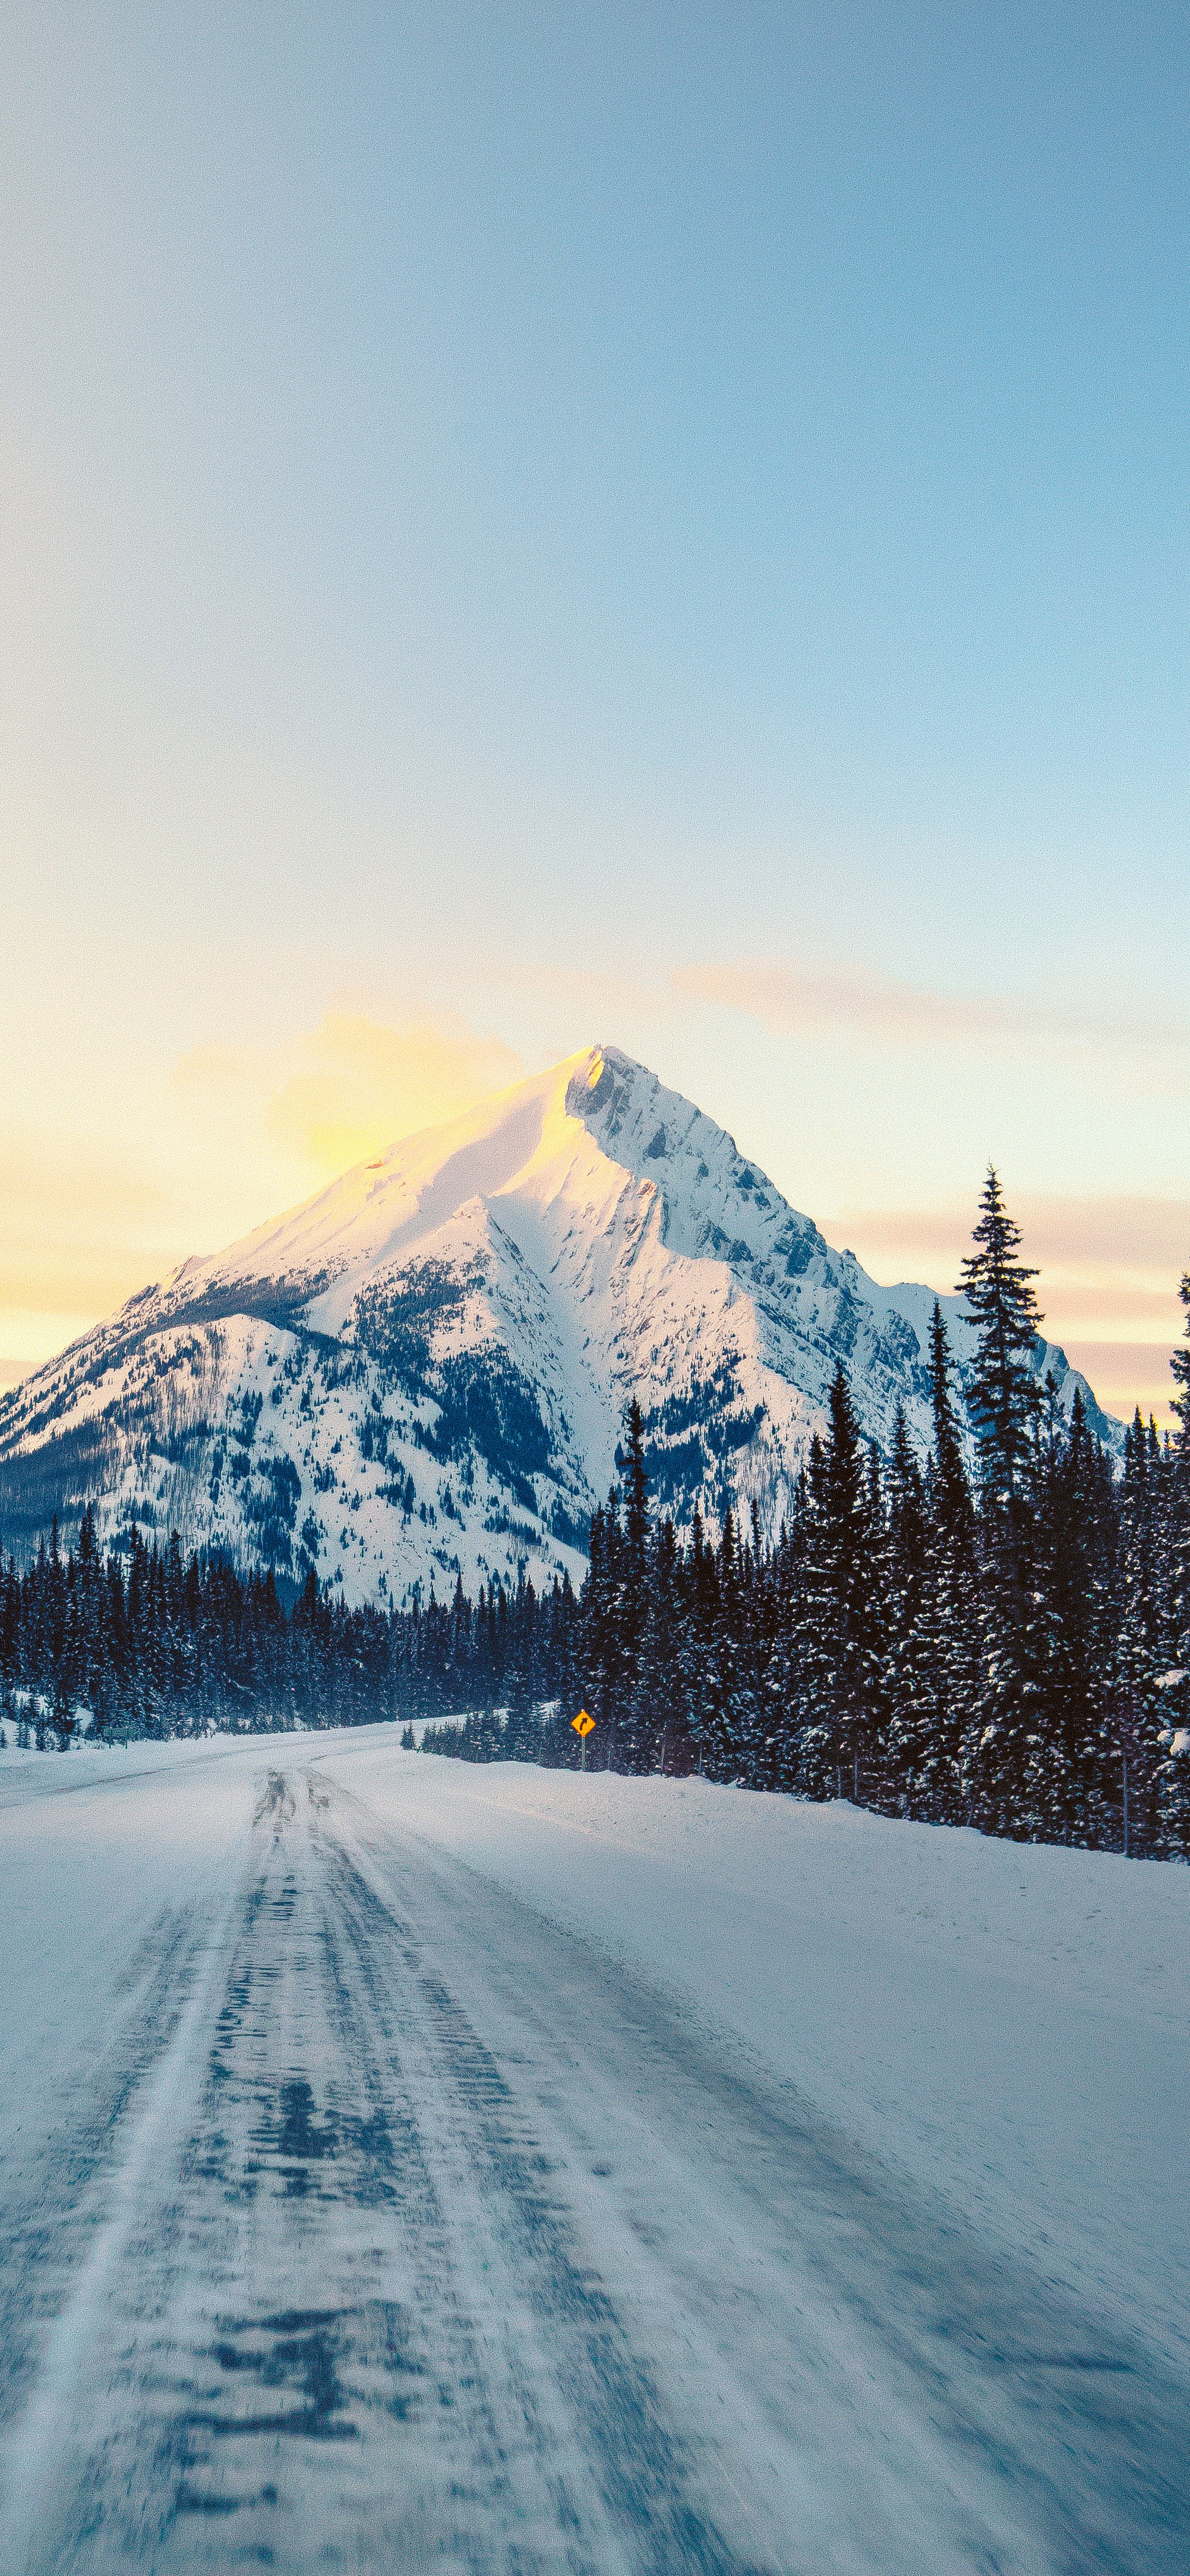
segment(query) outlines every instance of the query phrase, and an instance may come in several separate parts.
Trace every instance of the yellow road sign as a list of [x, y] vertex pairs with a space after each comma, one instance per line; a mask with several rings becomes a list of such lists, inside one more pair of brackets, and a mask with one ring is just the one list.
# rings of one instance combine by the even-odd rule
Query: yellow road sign
[[573, 1730], [583, 1739], [595, 1728], [595, 1721], [584, 1708], [571, 1722]]

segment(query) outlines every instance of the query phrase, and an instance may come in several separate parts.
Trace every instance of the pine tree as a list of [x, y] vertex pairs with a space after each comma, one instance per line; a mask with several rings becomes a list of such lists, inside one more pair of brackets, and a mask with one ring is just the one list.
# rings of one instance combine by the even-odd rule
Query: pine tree
[[677, 1551], [671, 1519], [666, 1518], [655, 1535], [646, 1569], [646, 1607], [633, 1693], [630, 1727], [637, 1769], [661, 1773], [687, 1767], [682, 1757], [685, 1742], [679, 1662], [675, 1630], [677, 1622]]
[[961, 1289], [979, 1337], [975, 1362], [968, 1384], [967, 1400], [978, 1442], [989, 1498], [1005, 1507], [1020, 1490], [1026, 1474], [1031, 1434], [1040, 1409], [1040, 1395], [1031, 1363], [1037, 1348], [1041, 1318], [1031, 1282], [1038, 1274], [1017, 1259], [1022, 1236], [1005, 1208], [997, 1172], [990, 1166], [973, 1237], [975, 1249], [962, 1263]]
[[874, 1642], [878, 1608], [871, 1579], [872, 1539], [870, 1499], [855, 1414], [846, 1378], [840, 1363], [829, 1393], [830, 1427], [827, 1442], [812, 1446], [809, 1477], [810, 1505], [800, 1661], [804, 1695], [803, 1784], [812, 1796], [829, 1796], [854, 1787], [857, 1767], [868, 1750], [881, 1679]]
[[1169, 1587], [1163, 1576], [1169, 1526], [1171, 1458], [1162, 1448], [1153, 1420], [1143, 1427], [1138, 1411], [1128, 1438], [1120, 1510], [1120, 1534], [1110, 1693], [1100, 1741], [1099, 1840], [1131, 1850], [1152, 1845], [1160, 1796], [1159, 1775], [1163, 1757], [1162, 1736], [1170, 1714], [1162, 1686], [1171, 1665], [1172, 1632]]
[[619, 1756], [622, 1768], [633, 1772], [651, 1767], [652, 1720], [639, 1684], [649, 1604], [650, 1548], [649, 1484], [644, 1452], [643, 1419], [639, 1400], [634, 1396], [628, 1411], [624, 1446], [616, 1455], [623, 1482], [623, 1532], [620, 1597], [620, 1689], [624, 1703]]
[[975, 1515], [952, 1393], [952, 1357], [945, 1323], [936, 1300], [930, 1334], [930, 1371], [934, 1442], [926, 1479], [926, 1548], [921, 1619], [923, 1632], [922, 1663], [927, 1716], [909, 1810], [932, 1821], [970, 1824], [974, 1818], [987, 1717], [985, 1620]]
[[718, 1593], [714, 1552], [707, 1540], [701, 1511], [696, 1504], [692, 1522], [691, 1542], [681, 1584], [683, 1603], [682, 1641], [679, 1652], [682, 1691], [695, 1766], [700, 1775], [705, 1774], [716, 1686], [715, 1643], [718, 1608]]
[[912, 1816], [928, 1812], [930, 1753], [934, 1719], [926, 1485], [908, 1435], [903, 1406], [898, 1405], [889, 1468], [887, 1631], [884, 1675], [888, 1714], [884, 1769], [884, 1800], [893, 1810]]
[[1190, 1271], [1181, 1278], [1178, 1294], [1186, 1313], [1185, 1346], [1175, 1351], [1170, 1362], [1176, 1390], [1171, 1406], [1179, 1428], [1168, 1458], [1163, 1555], [1170, 1664], [1161, 1683], [1163, 1711], [1162, 1760], [1159, 1787], [1161, 1849], [1171, 1856], [1190, 1859]]
[[1179, 1425], [1170, 1478], [1169, 1589], [1171, 1638], [1175, 1668], [1184, 1671], [1185, 1683], [1173, 1687], [1181, 1692], [1179, 1703], [1186, 1727], [1190, 1729], [1190, 1271], [1182, 1276], [1178, 1294], [1186, 1312], [1185, 1347], [1175, 1351], [1170, 1365], [1178, 1389], [1172, 1408]]
[[1182, 1275], [1178, 1291], [1179, 1298], [1186, 1312], [1185, 1336], [1187, 1348], [1174, 1351], [1171, 1360], [1171, 1369], [1178, 1391], [1172, 1400], [1172, 1409], [1179, 1425], [1179, 1449], [1183, 1458], [1190, 1460], [1190, 1270]]
[[708, 1550], [704, 1572], [703, 1609], [706, 1631], [700, 1765], [706, 1777], [723, 1783], [739, 1776], [738, 1690], [739, 1566], [734, 1514], [726, 1510], [717, 1556]]
[[935, 1299], [929, 1334], [929, 1375], [933, 1432], [933, 1470], [938, 1489], [966, 1510], [970, 1504], [961, 1438], [952, 1393], [953, 1364], [950, 1343], [939, 1300]]
[[1036, 1438], [1045, 1401], [1029, 1362], [1036, 1354], [1040, 1318], [1032, 1285], [1036, 1273], [1017, 1258], [1021, 1236], [1004, 1205], [997, 1174], [990, 1166], [971, 1252], [963, 1264], [962, 1290], [979, 1338], [966, 1396], [980, 1455], [982, 1498], [980, 1529], [987, 1666], [986, 1706], [969, 1773], [974, 1790], [974, 1820], [988, 1830], [1019, 1835], [1028, 1831], [1026, 1780], [1033, 1756], [1045, 1651], [1038, 1615], [1040, 1607], [1032, 1485]]
[[1116, 1518], [1103, 1460], [1087, 1429], [1081, 1390], [1076, 1388], [1068, 1432], [1058, 1409], [1053, 1381], [1048, 1378], [1046, 1415], [1034, 1462], [1034, 1590], [1029, 1634], [1034, 1685], [1032, 1729], [1019, 1826], [1034, 1839], [1068, 1842], [1086, 1840], [1098, 1824], [1097, 1751], [1110, 1705], [1113, 1569]]

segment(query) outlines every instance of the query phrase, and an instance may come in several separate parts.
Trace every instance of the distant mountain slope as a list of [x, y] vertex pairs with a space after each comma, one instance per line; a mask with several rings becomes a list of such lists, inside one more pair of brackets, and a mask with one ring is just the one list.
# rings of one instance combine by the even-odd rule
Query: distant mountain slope
[[[578, 1574], [589, 1512], [610, 1483], [624, 1411], [634, 1392], [644, 1408], [655, 1489], [680, 1522], [755, 1501], [766, 1531], [778, 1525], [841, 1359], [866, 1434], [887, 1441], [900, 1400], [923, 1444], [929, 1427], [926, 1343], [934, 1292], [918, 1285], [882, 1289], [793, 1209], [720, 1127], [613, 1046], [572, 1057], [445, 1126], [401, 1142], [218, 1256], [188, 1261], [0, 1400], [0, 1536], [24, 1553], [56, 1513], [68, 1528], [91, 1498], [103, 1533], [179, 1530], [186, 1546], [211, 1542], [297, 1578], [312, 1564], [351, 1598], [393, 1599], [527, 1569], [538, 1582], [565, 1566]], [[1095, 1430], [1114, 1446], [1120, 1435], [1058, 1349], [1042, 1347], [1038, 1370], [1052, 1369], [1065, 1407], [1081, 1384]], [[959, 1298], [942, 1299], [961, 1366], [973, 1347]]]

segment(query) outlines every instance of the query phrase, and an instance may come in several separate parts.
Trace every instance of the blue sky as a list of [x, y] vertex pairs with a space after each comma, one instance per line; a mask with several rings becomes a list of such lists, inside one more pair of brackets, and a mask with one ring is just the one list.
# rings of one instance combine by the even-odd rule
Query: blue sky
[[878, 1273], [949, 1274], [989, 1154], [1047, 1245], [1049, 1313], [1116, 1397], [1160, 1392], [1177, 1269], [1190, 1261], [1187, 600], [1190, 32], [1174, 8], [651, 6], [60, 7], [7, 11], [0, 92], [0, 814], [9, 928], [0, 988], [0, 1352], [11, 1372], [169, 1259], [230, 1234], [321, 1176], [276, 1103], [323, 1075], [334, 1093], [320, 1133], [402, 1123], [410, 1031], [475, 1073], [617, 1038], [727, 1121], [797, 1203], [839, 1226]]

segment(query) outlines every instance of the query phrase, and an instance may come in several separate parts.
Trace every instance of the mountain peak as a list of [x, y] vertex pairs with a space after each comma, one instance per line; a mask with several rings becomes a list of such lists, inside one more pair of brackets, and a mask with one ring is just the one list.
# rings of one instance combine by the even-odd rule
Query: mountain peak
[[[415, 1588], [580, 1571], [588, 1517], [612, 1478], [625, 1408], [634, 1393], [642, 1404], [655, 1494], [681, 1526], [698, 1507], [712, 1528], [730, 1505], [756, 1508], [766, 1531], [778, 1528], [841, 1359], [865, 1434], [887, 1441], [900, 1404], [923, 1445], [929, 1437], [928, 1331], [934, 1296], [926, 1287], [880, 1288], [850, 1255], [839, 1255], [714, 1121], [617, 1046], [604, 1042], [529, 1077], [442, 1126], [399, 1141], [219, 1255], [187, 1262], [0, 1402], [0, 1529], [7, 1544], [27, 1549], [55, 1512], [67, 1530], [90, 1499], [102, 1534], [179, 1529], [186, 1544], [216, 1544], [298, 1581], [311, 1565], [351, 1598], [409, 1599]], [[942, 1299], [960, 1368], [973, 1347], [960, 1298]], [[1043, 1345], [1038, 1367], [1053, 1369], [1064, 1403], [1078, 1382], [1059, 1351]], [[1100, 1436], [1115, 1435], [1085, 1390]]]

